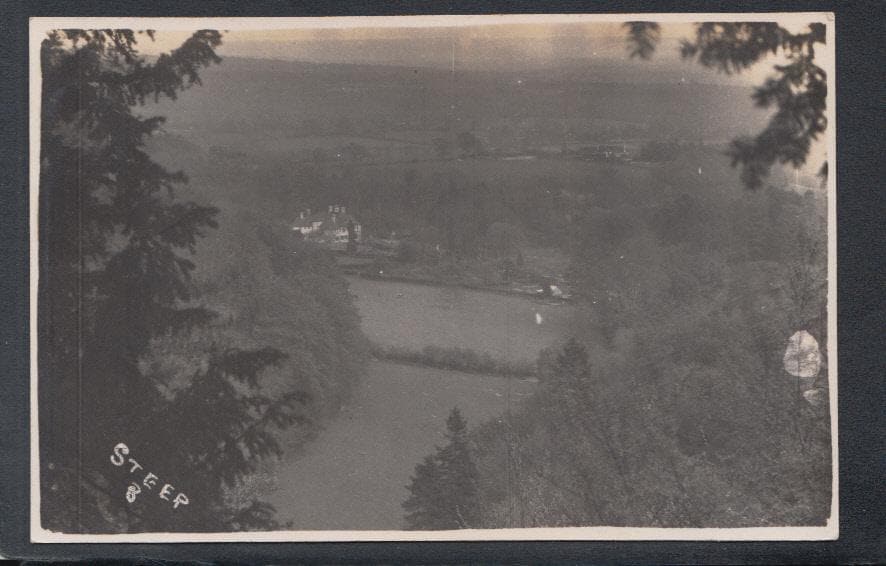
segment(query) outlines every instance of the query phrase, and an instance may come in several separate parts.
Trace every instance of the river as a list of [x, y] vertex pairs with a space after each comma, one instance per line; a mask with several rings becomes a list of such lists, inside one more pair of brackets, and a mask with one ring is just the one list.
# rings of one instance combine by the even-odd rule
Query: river
[[[536, 380], [496, 377], [375, 361], [353, 394], [353, 401], [341, 411], [301, 453], [285, 458], [276, 471], [276, 488], [263, 498], [277, 508], [279, 521], [292, 521], [295, 530], [379, 530], [404, 528], [401, 504], [408, 496], [407, 485], [416, 464], [444, 442], [445, 420], [451, 408], [458, 406], [471, 427], [504, 414], [509, 398], [514, 405], [531, 393]], [[539, 350], [554, 343], [563, 335], [572, 309], [567, 305], [547, 305], [527, 298], [463, 289], [349, 278], [365, 332], [375, 343], [419, 349], [428, 344], [469, 348], [511, 361], [534, 360]]]
[[418, 349], [431, 344], [439, 346], [468, 348], [481, 352], [487, 352], [496, 358], [511, 361], [535, 361], [540, 350], [553, 344], [566, 333], [571, 321], [573, 307], [567, 303], [551, 304], [525, 297], [451, 287], [440, 287], [408, 283], [373, 280], [353, 277], [348, 279], [361, 317], [364, 333], [375, 343]]
[[294, 529], [328, 530], [403, 529], [403, 511], [400, 505], [408, 496], [407, 485], [415, 466], [438, 445], [444, 445], [445, 420], [450, 410], [457, 405], [470, 426], [505, 414], [509, 384], [512, 402], [516, 403], [532, 391], [534, 383], [530, 380], [483, 376], [383, 362], [372, 362], [367, 375], [354, 393], [354, 401], [341, 412], [300, 455], [281, 464], [277, 476], [277, 489], [265, 499], [277, 508], [279, 521], [292, 520]]

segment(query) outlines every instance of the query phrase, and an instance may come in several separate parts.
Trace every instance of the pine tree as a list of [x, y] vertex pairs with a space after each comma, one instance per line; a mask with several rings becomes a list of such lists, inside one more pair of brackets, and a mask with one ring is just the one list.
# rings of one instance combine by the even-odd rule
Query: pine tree
[[[186, 378], [188, 385], [171, 397], [161, 393], [155, 378], [140, 371], [139, 362], [156, 336], [199, 327], [214, 317], [211, 311], [194, 305], [195, 290], [189, 277], [195, 266], [187, 257], [206, 230], [215, 227], [217, 209], [175, 199], [174, 188], [187, 180], [183, 173], [166, 171], [144, 151], [144, 141], [161, 127], [162, 117], [141, 117], [134, 110], [148, 99], [175, 98], [177, 93], [199, 82], [199, 70], [220, 60], [214, 50], [222, 42], [219, 31], [199, 30], [179, 48], [149, 64], [137, 51], [137, 34], [131, 30], [62, 30], [51, 32], [41, 47], [42, 79], [40, 209], [39, 352], [41, 511], [43, 527], [68, 532], [95, 532], [151, 530], [217, 530], [274, 526], [271, 509], [260, 504], [234, 509], [224, 502], [224, 489], [254, 469], [259, 458], [280, 451], [268, 428], [296, 423], [304, 396], [294, 393], [270, 400], [260, 394], [257, 379], [264, 369], [279, 363], [285, 355], [273, 349], [215, 349], [205, 354], [206, 364]], [[123, 496], [129, 477], [116, 477], [107, 456], [119, 441], [131, 446], [135, 457], [154, 471], [189, 486], [191, 503], [175, 510], [157, 497], [142, 499], [143, 505], [128, 505]]]
[[470, 453], [467, 425], [458, 408], [453, 409], [447, 419], [447, 445], [425, 458], [423, 462], [417, 465], [409, 486], [410, 496], [402, 506], [407, 512], [406, 519], [408, 528], [424, 530], [446, 530], [479, 527], [480, 511], [477, 495], [477, 470]]
[[586, 375], [588, 371], [588, 355], [584, 346], [573, 337], [564, 345], [562, 352], [558, 353], [557, 358], [557, 373], [563, 377], [572, 380], [582, 380]]
[[574, 338], [570, 338], [561, 351], [557, 353], [556, 358], [549, 364], [545, 364], [548, 386], [556, 404], [556, 411], [564, 416], [581, 414], [588, 409], [585, 405], [589, 400], [592, 385], [588, 379], [589, 371], [588, 355], [585, 347]]

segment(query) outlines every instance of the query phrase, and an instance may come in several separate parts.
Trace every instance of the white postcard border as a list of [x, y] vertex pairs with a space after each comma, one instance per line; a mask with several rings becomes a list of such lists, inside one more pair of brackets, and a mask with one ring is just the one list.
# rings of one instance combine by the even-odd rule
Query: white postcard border
[[[30, 145], [29, 182], [30, 276], [30, 538], [33, 543], [126, 543], [261, 542], [428, 541], [721, 541], [813, 541], [838, 539], [839, 519], [837, 367], [837, 330], [836, 191], [835, 16], [829, 12], [793, 12], [787, 13], [694, 13], [482, 15], [378, 16], [247, 18], [212, 17], [190, 18], [143, 18], [35, 17], [30, 19], [29, 39]], [[40, 44], [48, 30], [64, 28], [123, 28], [185, 31], [199, 29], [301, 29], [314, 28], [337, 29], [377, 27], [446, 27], [480, 25], [625, 22], [637, 20], [676, 23], [707, 21], [770, 21], [807, 23], [817, 21], [826, 24], [826, 42], [823, 65], [828, 77], [827, 117], [828, 203], [828, 345], [829, 398], [831, 425], [832, 467], [831, 515], [824, 527], [691, 528], [581, 527], [556, 528], [470, 529], [449, 531], [349, 530], [327, 531], [264, 531], [196, 533], [159, 532], [124, 534], [78, 534], [60, 533], [41, 528], [40, 512], [37, 326], [38, 253], [41, 87]]]

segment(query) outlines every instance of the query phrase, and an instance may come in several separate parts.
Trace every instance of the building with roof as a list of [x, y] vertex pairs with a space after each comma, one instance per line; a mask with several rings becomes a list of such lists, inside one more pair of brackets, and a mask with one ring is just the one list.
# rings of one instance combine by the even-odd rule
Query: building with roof
[[339, 205], [329, 205], [326, 211], [312, 213], [310, 209], [299, 213], [299, 217], [293, 225], [291, 230], [299, 232], [304, 237], [327, 243], [346, 244], [352, 239], [357, 242], [361, 239], [362, 227], [355, 217], [347, 211], [345, 206]]

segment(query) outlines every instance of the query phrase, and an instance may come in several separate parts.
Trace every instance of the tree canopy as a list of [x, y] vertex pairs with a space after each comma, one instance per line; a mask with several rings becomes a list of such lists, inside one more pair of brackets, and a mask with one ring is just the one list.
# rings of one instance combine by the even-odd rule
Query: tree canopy
[[[298, 286], [292, 308], [316, 317], [310, 332], [319, 338], [303, 336], [294, 344], [277, 339], [273, 346], [256, 339], [256, 324], [250, 337], [220, 323], [217, 312], [205, 302], [193, 277], [198, 244], [218, 225], [219, 208], [177, 198], [176, 191], [188, 181], [184, 173], [167, 170], [148, 155], [144, 142], [162, 128], [163, 117], [142, 117], [137, 109], [149, 100], [167, 99], [200, 82], [200, 70], [221, 60], [214, 51], [222, 43], [219, 31], [198, 30], [177, 49], [149, 61], [137, 51], [138, 40], [154, 34], [129, 30], [56, 30], [42, 42], [42, 72], [40, 212], [39, 359], [41, 486], [43, 527], [72, 532], [263, 529], [278, 527], [273, 508], [253, 497], [239, 498], [232, 495], [267, 457], [281, 454], [277, 431], [308, 420], [311, 382], [328, 397], [340, 396], [326, 381], [345, 382], [359, 364], [359, 327], [346, 290], [311, 248], [296, 256], [275, 237], [264, 247], [260, 239], [250, 239], [250, 257], [263, 254], [279, 271], [251, 287], [256, 290], [273, 283], [286, 287], [274, 295], [277, 301]], [[114, 462], [118, 445], [124, 444], [138, 466]], [[187, 503], [168, 504], [167, 482], [186, 496]], [[275, 373], [278, 390], [269, 391], [265, 377]]]
[[[782, 55], [788, 62], [773, 66], [774, 73], [756, 88], [753, 97], [756, 104], [763, 108], [776, 108], [765, 129], [753, 137], [744, 137], [733, 140], [728, 152], [734, 166], [741, 166], [743, 183], [750, 188], [759, 188], [775, 163], [789, 164], [797, 168], [806, 162], [812, 142], [825, 132], [827, 125], [826, 109], [827, 81], [826, 72], [815, 63], [816, 48], [826, 42], [825, 25], [811, 22], [804, 30], [794, 33], [775, 22], [705, 22], [696, 25], [695, 37], [682, 41], [681, 54], [684, 59], [697, 61], [702, 65], [728, 74], [740, 73], [770, 55]], [[624, 23], [628, 38], [628, 49], [632, 57], [650, 59], [660, 38], [660, 25], [654, 22], [635, 21]], [[827, 162], [819, 169], [822, 176], [827, 175]]]
[[479, 526], [480, 507], [477, 497], [477, 470], [470, 452], [467, 425], [458, 408], [453, 408], [446, 420], [447, 430], [445, 436], [448, 443], [417, 465], [409, 486], [410, 496], [402, 505], [407, 512], [406, 519], [409, 529], [439, 530], [474, 528]]

